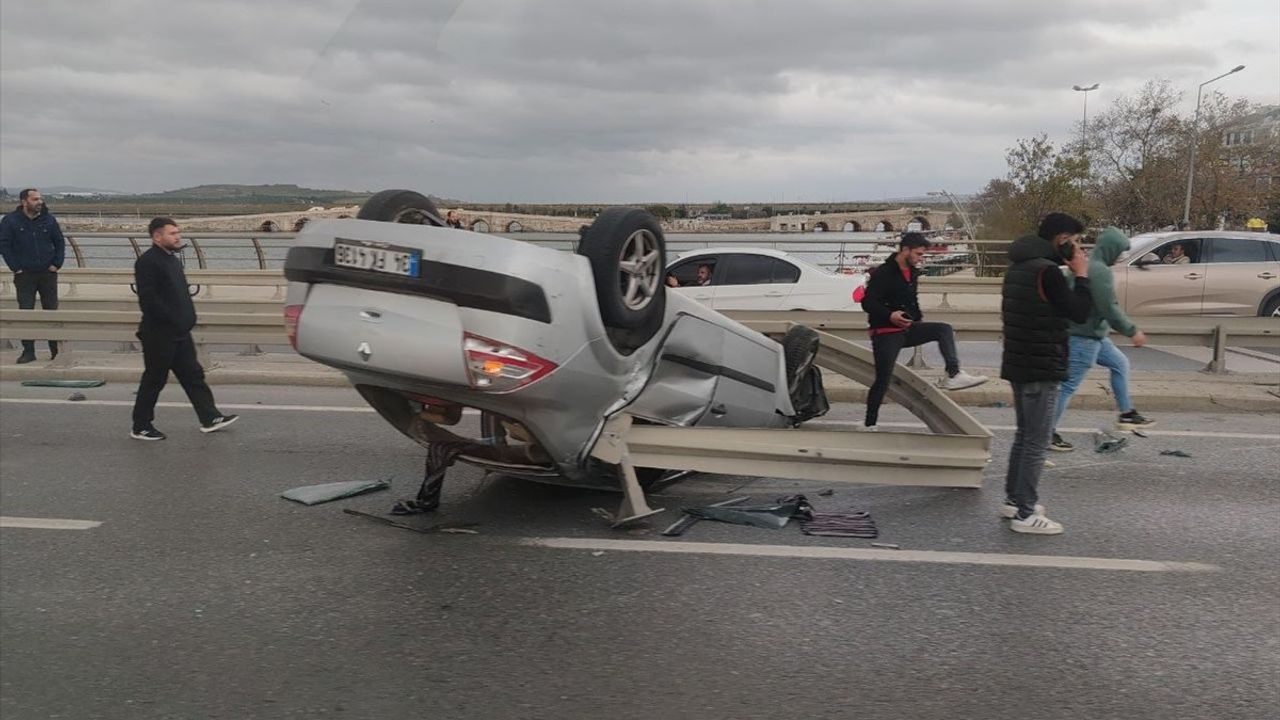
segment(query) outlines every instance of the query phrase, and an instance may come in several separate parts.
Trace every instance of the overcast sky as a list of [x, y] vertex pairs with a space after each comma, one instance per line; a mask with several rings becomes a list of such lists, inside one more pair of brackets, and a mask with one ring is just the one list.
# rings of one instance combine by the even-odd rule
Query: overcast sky
[[1102, 83], [1088, 98], [1091, 112], [1152, 78], [1166, 78], [1185, 91], [1185, 108], [1194, 107], [1196, 85], [1243, 62], [1248, 68], [1211, 86], [1262, 104], [1280, 104], [1280, 4], [1275, 0], [986, 0], [982, 1], [718, 0], [268, 0], [0, 0], [0, 183], [7, 187], [70, 185], [129, 191], [155, 191], [208, 183], [291, 183], [320, 188], [364, 190], [405, 187], [452, 198], [490, 202], [829, 201], [913, 196], [938, 188], [966, 194], [1004, 173], [1004, 150], [1018, 138], [1042, 132], [1063, 141], [1079, 126], [1083, 98], [1071, 85]]

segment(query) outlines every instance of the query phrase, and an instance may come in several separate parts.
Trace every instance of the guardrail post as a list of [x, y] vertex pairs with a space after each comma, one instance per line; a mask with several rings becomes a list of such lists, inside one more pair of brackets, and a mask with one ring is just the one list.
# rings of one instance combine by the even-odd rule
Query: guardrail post
[[[78, 243], [73, 236], [67, 236], [65, 241], [70, 245], [78, 267], [85, 267], [85, 261], [83, 252]], [[76, 297], [78, 293], [78, 285], [72, 281], [69, 285], [66, 297]]]
[[52, 368], [70, 368], [75, 366], [75, 356], [73, 343], [69, 341], [63, 340], [58, 342], [58, 356], [52, 360], [48, 366]]
[[1226, 367], [1226, 353], [1228, 333], [1224, 325], [1216, 325], [1214, 331], [1214, 341], [1211, 360], [1202, 371], [1204, 372], [1220, 374], [1226, 374], [1228, 371]]
[[259, 356], [265, 354], [265, 353], [259, 345], [255, 344], [249, 344], [238, 354], [241, 356]]
[[213, 361], [209, 353], [207, 344], [203, 343], [196, 343], [195, 347], [197, 355], [197, 359], [202, 368], [207, 371], [218, 367]]
[[913, 354], [908, 363], [908, 367], [922, 369], [928, 369], [927, 363], [925, 361], [922, 346], [916, 346], [913, 350]]
[[949, 303], [948, 298], [948, 293], [943, 291], [941, 303], [938, 306], [939, 309], [952, 309], [952, 307]]

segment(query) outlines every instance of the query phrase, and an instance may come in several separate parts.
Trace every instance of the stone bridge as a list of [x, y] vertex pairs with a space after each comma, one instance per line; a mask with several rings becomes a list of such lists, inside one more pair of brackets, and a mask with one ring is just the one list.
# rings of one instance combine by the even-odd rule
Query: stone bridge
[[949, 215], [947, 211], [924, 208], [904, 208], [867, 211], [822, 213], [804, 215], [794, 214], [773, 216], [770, 220], [769, 230], [773, 232], [801, 232], [872, 231], [895, 232], [911, 230], [943, 230]]

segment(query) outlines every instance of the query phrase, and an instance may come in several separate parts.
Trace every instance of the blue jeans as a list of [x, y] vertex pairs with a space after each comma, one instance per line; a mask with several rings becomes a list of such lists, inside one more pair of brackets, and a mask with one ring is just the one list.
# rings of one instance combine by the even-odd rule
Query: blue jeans
[[1059, 389], [1057, 381], [1039, 381], [1027, 383], [1012, 383], [1017, 428], [1010, 454], [1005, 485], [1006, 497], [1018, 507], [1018, 517], [1024, 518], [1033, 514], [1038, 498], [1038, 481], [1043, 470], [1045, 456], [1053, 431], [1052, 420], [1055, 416], [1055, 407]]
[[1129, 394], [1129, 379], [1130, 365], [1128, 359], [1109, 338], [1098, 339], [1071, 335], [1069, 339], [1069, 376], [1060, 387], [1053, 427], [1057, 428], [1072, 396], [1094, 364], [1107, 368], [1110, 372], [1110, 383], [1119, 412], [1123, 413], [1134, 409]]

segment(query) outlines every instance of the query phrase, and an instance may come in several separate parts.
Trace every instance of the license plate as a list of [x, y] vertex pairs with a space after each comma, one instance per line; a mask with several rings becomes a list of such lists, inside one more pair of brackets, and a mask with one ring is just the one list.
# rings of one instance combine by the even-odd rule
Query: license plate
[[385, 245], [376, 245], [359, 241], [339, 240], [334, 243], [334, 263], [338, 266], [413, 277], [418, 277], [421, 256], [419, 252], [400, 247]]

